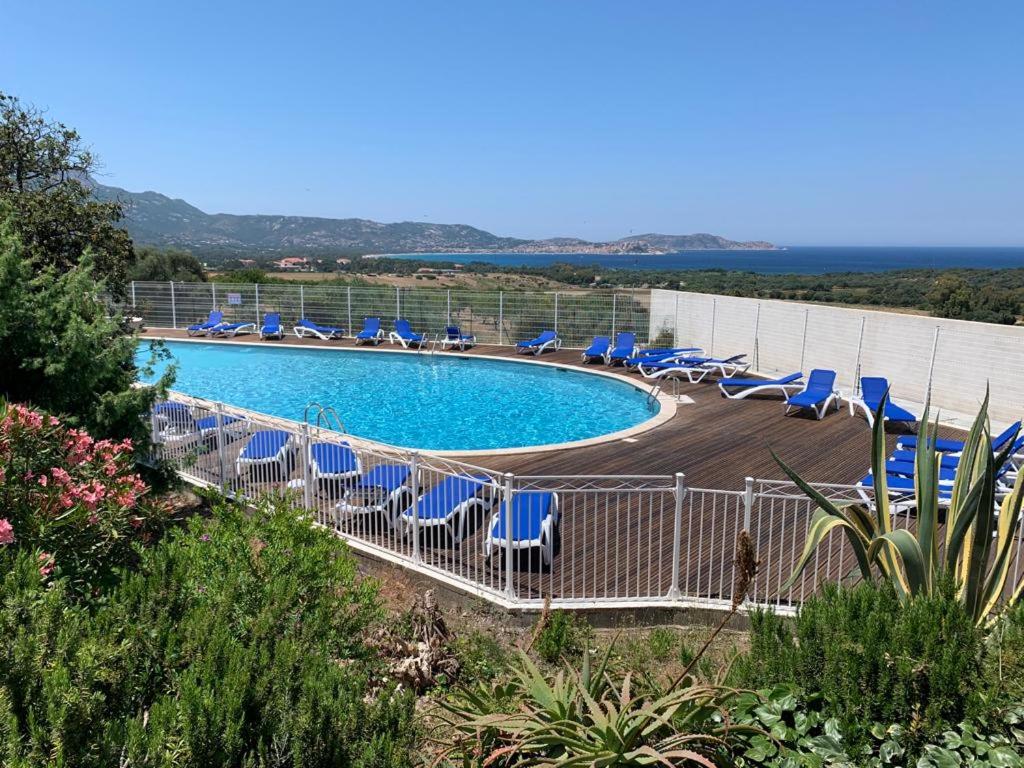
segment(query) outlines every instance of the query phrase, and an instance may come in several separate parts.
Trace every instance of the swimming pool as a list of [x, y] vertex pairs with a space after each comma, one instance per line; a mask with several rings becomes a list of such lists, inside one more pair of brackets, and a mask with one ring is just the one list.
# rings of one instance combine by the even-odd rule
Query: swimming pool
[[[646, 393], [624, 381], [554, 366], [450, 355], [412, 354], [382, 351], [330, 350], [230, 343], [167, 342], [167, 346], [178, 365], [175, 391], [301, 422], [307, 404], [312, 401], [334, 408], [351, 434], [398, 446], [440, 451], [501, 449], [549, 445], [593, 438], [633, 427], [657, 414], [659, 404], [648, 405]], [[148, 341], [140, 344], [140, 359], [148, 359]]]

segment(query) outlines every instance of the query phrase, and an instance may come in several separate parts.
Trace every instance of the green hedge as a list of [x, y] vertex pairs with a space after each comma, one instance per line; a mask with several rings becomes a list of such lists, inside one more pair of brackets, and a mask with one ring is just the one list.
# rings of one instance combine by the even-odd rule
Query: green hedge
[[794, 684], [812, 696], [820, 697], [825, 715], [837, 719], [848, 739], [856, 743], [871, 723], [901, 723], [926, 736], [937, 734], [946, 726], [977, 715], [982, 707], [982, 632], [951, 594], [919, 598], [902, 604], [890, 585], [873, 586], [864, 584], [848, 590], [832, 586], [805, 603], [793, 623], [769, 613], [755, 613], [752, 617], [751, 650], [737, 661], [733, 671], [736, 683], [753, 688], [769, 688], [782, 683]]
[[91, 605], [75, 604], [61, 579], [47, 586], [31, 553], [0, 552], [0, 638], [6, 653], [0, 655], [0, 764], [7, 766], [63, 765], [204, 766], [273, 765], [289, 766], [401, 766], [410, 764], [413, 743], [412, 700], [371, 682], [380, 678], [374, 658], [361, 641], [363, 631], [379, 614], [374, 587], [357, 579], [354, 563], [341, 543], [287, 511], [266, 508], [251, 517], [224, 505], [208, 520], [198, 520], [143, 554], [139, 569]]

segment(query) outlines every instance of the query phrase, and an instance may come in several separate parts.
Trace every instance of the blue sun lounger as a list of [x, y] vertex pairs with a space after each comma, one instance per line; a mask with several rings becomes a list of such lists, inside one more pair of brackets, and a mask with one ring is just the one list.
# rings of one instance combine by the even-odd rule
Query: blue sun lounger
[[243, 333], [256, 332], [256, 323], [252, 322], [239, 322], [231, 323], [223, 322], [208, 331], [208, 336], [227, 337], [233, 337]]
[[[1021, 421], [1017, 421], [991, 440], [993, 451], [998, 451], [1005, 447], [1009, 442], [1017, 437], [1022, 425]], [[945, 439], [935, 439], [935, 451], [943, 453], [960, 453], [964, 447], [964, 441]], [[917, 447], [917, 436], [900, 436], [897, 440], [897, 448], [912, 450]]]
[[[909, 509], [916, 507], [915, 485], [913, 477], [886, 474], [886, 482], [891, 504], [890, 509], [895, 512], [900, 513]], [[869, 472], [857, 485], [858, 493], [869, 505], [873, 506], [874, 477]], [[940, 507], [948, 507], [952, 496], [952, 483], [940, 479], [937, 501]]]
[[328, 340], [341, 339], [344, 335], [344, 329], [339, 327], [326, 326], [320, 325], [306, 318], [302, 318], [293, 328], [294, 335], [298, 338], [302, 338], [310, 335], [325, 341]]
[[582, 352], [582, 358], [583, 362], [589, 362], [604, 361], [607, 354], [610, 348], [610, 338], [606, 336], [595, 336], [590, 346]]
[[856, 409], [860, 408], [865, 413], [869, 426], [873, 425], [875, 414], [880, 404], [884, 401], [884, 421], [888, 421], [913, 424], [917, 422], [917, 418], [907, 410], [893, 403], [889, 395], [889, 383], [885, 377], [860, 377], [861, 392], [860, 396], [851, 396], [848, 400], [850, 415], [855, 415]]
[[554, 536], [558, 521], [558, 497], [555, 493], [536, 491], [520, 491], [513, 495], [510, 516], [507, 510], [507, 503], [502, 501], [497, 513], [493, 515], [488, 527], [488, 533], [484, 543], [485, 558], [489, 558], [496, 552], [501, 553], [510, 548], [514, 551], [539, 548], [544, 566], [550, 566], [554, 557]]
[[632, 370], [637, 369], [641, 364], [665, 361], [687, 356], [703, 356], [704, 350], [700, 348], [692, 347], [690, 348], [664, 348], [641, 350], [623, 361], [625, 367]]
[[360, 475], [360, 464], [357, 456], [347, 442], [337, 443], [317, 442], [311, 444], [309, 448], [309, 463], [312, 480], [317, 481], [321, 480], [334, 481], [346, 481], [354, 479]]
[[246, 471], [258, 468], [270, 468], [275, 467], [279, 470], [282, 477], [288, 474], [292, 448], [292, 434], [283, 430], [261, 430], [253, 433], [236, 460], [236, 470], [239, 476], [243, 475]]
[[280, 339], [284, 337], [284, 332], [281, 323], [281, 315], [278, 313], [269, 313], [264, 316], [263, 323], [259, 330], [259, 335], [261, 339], [274, 338]]
[[824, 416], [829, 406], [834, 402], [839, 409], [838, 394], [835, 390], [836, 373], [832, 370], [822, 369], [815, 369], [811, 371], [806, 385], [802, 391], [792, 395], [787, 394], [785, 404], [785, 414], [788, 415], [793, 409], [800, 410], [811, 410], [819, 420]]
[[188, 326], [186, 331], [189, 336], [205, 335], [223, 323], [223, 312], [214, 310], [209, 313], [208, 319], [204, 322]]
[[411, 474], [410, 466], [402, 464], [380, 464], [359, 475], [346, 492], [344, 499], [336, 505], [336, 521], [375, 514], [382, 515], [392, 529], [395, 526], [402, 511], [409, 508], [412, 502], [412, 490], [407, 484]]
[[366, 317], [364, 321], [363, 329], [356, 335], [355, 340], [357, 344], [366, 342], [375, 344], [379, 344], [384, 339], [384, 332], [381, 326], [381, 319], [378, 317]]
[[459, 543], [466, 537], [468, 520], [474, 515], [484, 516], [493, 506], [495, 488], [486, 475], [460, 475], [447, 477], [419, 498], [416, 503], [403, 512], [402, 519], [407, 534], [428, 532], [444, 529], [452, 542]]
[[444, 336], [440, 340], [441, 348], [453, 347], [457, 346], [461, 351], [476, 344], [476, 339], [475, 335], [462, 333], [460, 327], [456, 325], [450, 325], [446, 327]]
[[394, 321], [394, 329], [389, 335], [389, 340], [391, 344], [400, 343], [405, 349], [412, 345], [419, 347], [423, 345], [425, 338], [422, 334], [414, 333], [411, 329], [410, 323], [406, 320], [401, 318]]
[[628, 332], [622, 332], [617, 335], [615, 345], [606, 355], [605, 362], [610, 365], [617, 363], [624, 363], [626, 359], [633, 357], [637, 350], [636, 337], [634, 333]]
[[669, 359], [642, 363], [638, 367], [640, 372], [645, 378], [654, 379], [685, 376], [692, 383], [698, 383], [712, 373], [716, 373], [723, 378], [731, 378], [749, 369], [750, 363], [745, 361], [746, 354], [741, 354], [726, 358], [694, 357], [683, 356]]
[[[154, 406], [154, 441], [161, 443], [180, 441], [197, 437], [205, 439], [216, 436], [218, 430], [216, 413], [196, 419], [191, 409], [187, 404], [174, 401], [168, 401]], [[242, 418], [225, 414], [221, 416], [221, 428], [226, 429], [225, 435], [232, 438], [238, 437], [242, 431], [238, 427], [244, 427], [245, 422]]]
[[785, 396], [792, 390], [799, 390], [803, 388], [803, 372], [796, 372], [785, 376], [773, 379], [745, 378], [723, 378], [718, 381], [719, 388], [723, 396], [732, 399], [742, 399], [751, 395], [762, 394], [776, 391], [780, 392]]
[[535, 355], [539, 355], [550, 346], [556, 350], [560, 348], [561, 344], [561, 340], [554, 331], [546, 330], [533, 339], [518, 342], [516, 346], [517, 353], [531, 353]]

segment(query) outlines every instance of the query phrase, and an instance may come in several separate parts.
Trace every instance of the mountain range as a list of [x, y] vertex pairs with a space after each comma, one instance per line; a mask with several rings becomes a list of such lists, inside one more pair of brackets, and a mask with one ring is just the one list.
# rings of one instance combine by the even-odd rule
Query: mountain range
[[255, 255], [279, 255], [308, 252], [411, 253], [529, 252], [538, 253], [614, 253], [653, 254], [689, 250], [774, 249], [768, 242], [739, 242], [709, 234], [675, 235], [652, 234], [636, 235], [609, 242], [594, 242], [576, 238], [556, 238], [541, 240], [502, 237], [468, 225], [412, 222], [385, 223], [355, 218], [338, 219], [302, 216], [209, 214], [183, 200], [150, 191], [136, 193], [92, 181], [94, 193], [98, 199], [119, 201], [125, 206], [125, 224], [134, 241], [140, 244], [186, 248], [206, 255], [247, 253]]

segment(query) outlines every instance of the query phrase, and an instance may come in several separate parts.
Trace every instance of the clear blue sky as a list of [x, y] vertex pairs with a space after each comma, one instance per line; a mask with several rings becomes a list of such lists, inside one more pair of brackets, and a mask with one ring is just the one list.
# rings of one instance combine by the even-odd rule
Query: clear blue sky
[[105, 182], [137, 191], [150, 188], [188, 201], [209, 212], [272, 213], [469, 223], [503, 235], [609, 238], [650, 231], [681, 233], [700, 231], [793, 244], [891, 244], [1024, 245], [1024, 2], [718, 2], [654, 1], [442, 2], [8, 2], [3, 3], [0, 86], [79, 129], [103, 160]]

